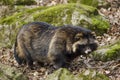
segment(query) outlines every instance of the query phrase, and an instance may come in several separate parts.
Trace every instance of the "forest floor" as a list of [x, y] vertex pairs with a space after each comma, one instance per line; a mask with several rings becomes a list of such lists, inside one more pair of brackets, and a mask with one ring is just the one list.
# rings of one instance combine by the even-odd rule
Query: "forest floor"
[[[76, 75], [77, 73], [81, 73], [84, 70], [89, 69], [93, 69], [100, 73], [104, 74], [110, 78], [112, 80], [120, 80], [120, 59], [104, 62], [100, 61], [96, 61], [89, 57], [86, 58], [82, 57], [83, 58], [79, 57], [75, 59], [68, 68], [72, 73]], [[99, 8], [98, 12], [102, 15], [109, 20], [110, 24], [110, 29], [106, 32], [108, 33], [105, 33], [101, 36], [97, 36], [97, 40], [99, 41], [99, 46], [101, 46], [108, 45], [112, 43], [116, 40], [120, 40], [120, 4], [119, 0], [108, 0], [106, 1], [110, 4], [107, 8], [105, 7], [99, 7]], [[41, 66], [37, 65], [35, 66], [35, 70], [27, 69], [26, 66], [18, 66], [18, 65], [13, 56], [13, 49], [3, 48], [1, 48], [0, 51], [0, 62], [4, 64], [16, 67], [29, 77], [30, 80], [39, 80], [37, 79], [41, 80], [45, 79], [49, 73], [49, 67], [51, 66]]]

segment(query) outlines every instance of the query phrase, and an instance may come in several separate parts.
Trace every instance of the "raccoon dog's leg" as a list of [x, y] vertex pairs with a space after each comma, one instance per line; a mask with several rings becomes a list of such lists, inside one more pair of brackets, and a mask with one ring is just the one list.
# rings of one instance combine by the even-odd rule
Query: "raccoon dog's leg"
[[18, 47], [17, 40], [18, 39], [16, 39], [14, 47], [14, 56], [19, 65], [21, 65], [23, 62], [23, 58], [19, 57]]
[[51, 62], [53, 62], [55, 68], [65, 67], [66, 62], [65, 53], [65, 44], [63, 40], [61, 39], [56, 39], [58, 38], [55, 39], [54, 37], [52, 41], [51, 41], [48, 53], [48, 60], [49, 58]]
[[24, 43], [23, 44], [23, 50], [25, 54], [26, 60], [27, 65], [30, 67], [32, 67], [33, 63], [32, 57], [31, 57], [30, 53], [26, 47]]
[[[24, 44], [24, 40], [21, 39], [17, 40], [16, 44], [15, 44], [14, 55], [17, 62], [18, 62], [18, 64], [20, 64], [21, 65], [22, 63], [24, 63], [24, 62], [27, 63], [27, 65], [31, 67], [33, 65], [33, 61], [29, 51], [28, 51], [27, 47], [25, 46], [25, 44]], [[17, 46], [17, 47], [16, 46]], [[17, 49], [16, 48], [17, 48]]]

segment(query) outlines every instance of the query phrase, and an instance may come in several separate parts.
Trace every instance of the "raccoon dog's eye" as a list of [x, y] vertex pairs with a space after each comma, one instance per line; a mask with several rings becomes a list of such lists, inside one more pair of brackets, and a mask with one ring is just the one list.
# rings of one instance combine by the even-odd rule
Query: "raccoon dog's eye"
[[75, 37], [75, 41], [77, 41], [81, 39], [80, 37]]
[[75, 36], [75, 41], [81, 40], [81, 39], [83, 35], [82, 33], [77, 33]]
[[96, 38], [94, 34], [92, 37], [94, 40]]

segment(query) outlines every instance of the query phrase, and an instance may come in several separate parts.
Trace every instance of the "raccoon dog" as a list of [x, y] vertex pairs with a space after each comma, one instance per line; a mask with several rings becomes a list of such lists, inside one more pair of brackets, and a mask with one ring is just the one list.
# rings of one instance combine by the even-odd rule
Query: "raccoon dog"
[[30, 66], [34, 65], [33, 64], [33, 61], [36, 61], [44, 63], [44, 62], [51, 63], [57, 68], [64, 67], [67, 61], [67, 59], [71, 59], [71, 60], [80, 55], [85, 55], [97, 49], [97, 45], [96, 40], [94, 36], [90, 30], [83, 28], [79, 26], [66, 25], [64, 26], [59, 27], [55, 27], [47, 23], [43, 22], [31, 22], [33, 23], [29, 23], [23, 26], [18, 33], [18, 36], [17, 34], [14, 50], [14, 55], [17, 62], [21, 65], [22, 63], [26, 63]]

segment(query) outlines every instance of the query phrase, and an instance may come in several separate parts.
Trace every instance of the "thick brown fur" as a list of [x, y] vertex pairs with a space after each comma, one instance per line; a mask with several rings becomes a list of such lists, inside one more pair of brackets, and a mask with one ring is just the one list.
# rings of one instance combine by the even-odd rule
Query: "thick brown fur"
[[30, 66], [34, 63], [32, 62], [35, 61], [42, 62], [53, 63], [56, 68], [64, 67], [66, 63], [66, 60], [70, 58], [74, 59], [76, 57], [80, 55], [84, 55], [89, 53], [97, 49], [97, 43], [95, 42], [95, 38], [90, 30], [77, 26], [68, 25], [60, 27], [55, 27], [47, 23], [41, 22], [33, 22], [23, 26], [19, 32], [16, 39], [14, 51], [14, 55], [16, 60], [19, 64], [26, 63]]

